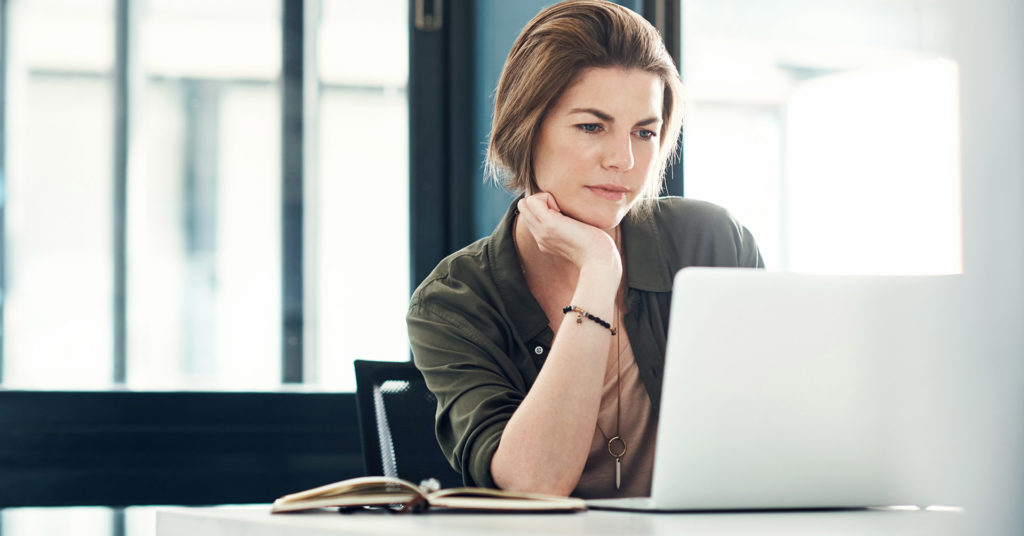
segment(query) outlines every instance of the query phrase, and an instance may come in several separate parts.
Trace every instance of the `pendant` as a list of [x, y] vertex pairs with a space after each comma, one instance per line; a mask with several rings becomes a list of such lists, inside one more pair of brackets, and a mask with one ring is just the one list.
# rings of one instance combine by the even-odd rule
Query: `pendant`
[[608, 440], [608, 453], [615, 459], [616, 467], [616, 474], [615, 478], [616, 490], [621, 489], [621, 459], [627, 451], [626, 443], [620, 436], [616, 435]]

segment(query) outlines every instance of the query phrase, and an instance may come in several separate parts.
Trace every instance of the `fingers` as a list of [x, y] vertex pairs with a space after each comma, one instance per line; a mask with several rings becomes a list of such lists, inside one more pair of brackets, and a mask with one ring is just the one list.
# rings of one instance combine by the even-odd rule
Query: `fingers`
[[552, 195], [548, 193], [540, 193], [521, 199], [518, 204], [521, 222], [531, 234], [540, 251], [561, 256], [575, 263], [581, 256], [588, 232], [597, 230], [562, 214]]
[[542, 194], [546, 202], [548, 208], [557, 212], [562, 213], [554, 197], [547, 193]]
[[525, 198], [519, 201], [518, 207], [524, 222], [534, 235], [549, 235], [559, 228], [563, 228], [567, 225], [572, 226], [573, 220], [562, 214], [553, 196], [547, 193], [539, 193]]
[[541, 216], [545, 211], [550, 210], [560, 213], [558, 205], [551, 194], [544, 192], [525, 197], [519, 201], [517, 206], [522, 213], [525, 205], [527, 210], [532, 210], [537, 216]]
[[544, 192], [523, 198], [517, 202], [520, 221], [532, 236], [538, 248], [542, 252], [563, 257], [579, 267], [588, 262], [615, 264], [619, 262], [618, 251], [613, 239], [604, 231], [563, 214], [553, 195]]
[[538, 227], [539, 221], [533, 209], [529, 204], [526, 199], [523, 199], [518, 202], [517, 206], [519, 211], [519, 219], [531, 232]]

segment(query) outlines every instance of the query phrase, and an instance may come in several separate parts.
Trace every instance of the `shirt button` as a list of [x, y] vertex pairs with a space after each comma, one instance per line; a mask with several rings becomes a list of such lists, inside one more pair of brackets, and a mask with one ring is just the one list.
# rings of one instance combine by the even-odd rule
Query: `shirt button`
[[536, 346], [534, 350], [535, 354], [538, 355], [542, 355], [544, 352], [544, 348], [541, 346]]

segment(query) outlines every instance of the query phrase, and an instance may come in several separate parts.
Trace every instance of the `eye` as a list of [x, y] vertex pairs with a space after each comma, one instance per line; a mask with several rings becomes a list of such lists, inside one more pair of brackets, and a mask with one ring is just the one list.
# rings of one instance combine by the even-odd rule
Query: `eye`
[[586, 133], [595, 133], [599, 132], [602, 128], [600, 124], [594, 123], [587, 124], [580, 124], [576, 125], [576, 127]]
[[650, 140], [656, 137], [656, 133], [650, 130], [643, 129], [636, 132], [637, 135], [643, 140]]

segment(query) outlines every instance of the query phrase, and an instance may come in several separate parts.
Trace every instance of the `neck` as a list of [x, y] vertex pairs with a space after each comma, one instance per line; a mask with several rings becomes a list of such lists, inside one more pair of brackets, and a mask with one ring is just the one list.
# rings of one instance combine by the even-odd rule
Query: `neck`
[[521, 225], [517, 218], [514, 228], [515, 242], [520, 261], [525, 272], [529, 274], [542, 274], [546, 276], [555, 276], [561, 279], [570, 278], [574, 280], [578, 275], [578, 270], [572, 262], [564, 258], [550, 254], [541, 251], [536, 241], [525, 225]]
[[[571, 287], [575, 287], [579, 274], [579, 268], [563, 257], [541, 251], [533, 235], [517, 218], [514, 223], [513, 231], [517, 252], [524, 271], [528, 274], [527, 279], [538, 277], [548, 281], [555, 280], [565, 282]], [[620, 226], [603, 231], [613, 238], [620, 252], [622, 248]]]

